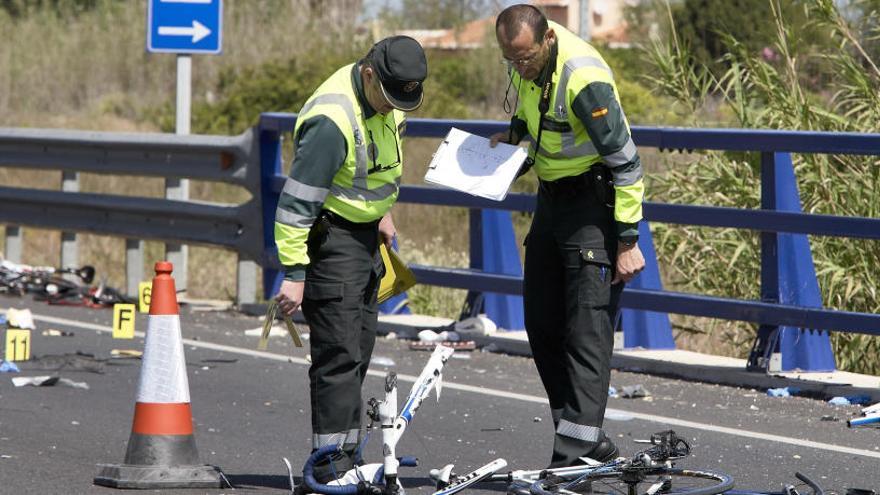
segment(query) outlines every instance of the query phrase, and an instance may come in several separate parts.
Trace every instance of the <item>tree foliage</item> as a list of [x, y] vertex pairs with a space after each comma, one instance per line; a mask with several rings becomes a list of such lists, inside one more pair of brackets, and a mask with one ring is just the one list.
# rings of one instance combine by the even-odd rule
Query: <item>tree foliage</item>
[[444, 29], [453, 28], [488, 15], [499, 10], [499, 2], [495, 0], [438, 0], [427, 2], [423, 0], [402, 0], [396, 9], [391, 2], [386, 2], [386, 7], [382, 16], [386, 22], [394, 26], [412, 29]]
[[[730, 49], [723, 59], [729, 69], [716, 79], [705, 64], [700, 64], [674, 36], [665, 46], [657, 42], [648, 53], [660, 75], [655, 81], [657, 89], [679, 101], [682, 107], [694, 110], [693, 125], [701, 125], [699, 109], [706, 104], [704, 96], [713, 88], [743, 127], [849, 132], [877, 132], [880, 121], [880, 70], [864, 47], [865, 23], [874, 19], [845, 17], [833, 0], [805, 0], [802, 6], [811, 20], [809, 28], [821, 33], [837, 47], [830, 51], [827, 43], [805, 47], [798, 26], [791, 24], [778, 0], [768, 0], [770, 22], [776, 33], [771, 45], [778, 57], [768, 59], [741, 42], [734, 33], [721, 33], [721, 42]], [[760, 254], [757, 234], [735, 229], [697, 229], [662, 225], [657, 227], [658, 252], [670, 262], [673, 283], [692, 290], [729, 297], [757, 299]], [[793, 157], [804, 212], [880, 218], [876, 193], [880, 188], [880, 156], [803, 154]], [[665, 175], [657, 178], [652, 190], [655, 197], [675, 202], [751, 208], [758, 207], [759, 161], [756, 156], [710, 152], [700, 153], [686, 167], [672, 169]], [[880, 313], [880, 284], [875, 275], [880, 262], [880, 243], [832, 237], [811, 237], [815, 265], [825, 307], [872, 313]], [[880, 372], [879, 338], [849, 333], [835, 333], [832, 340], [840, 369], [873, 373]], [[745, 355], [749, 339], [743, 337], [742, 328], [733, 330], [726, 338], [741, 345], [740, 352]]]

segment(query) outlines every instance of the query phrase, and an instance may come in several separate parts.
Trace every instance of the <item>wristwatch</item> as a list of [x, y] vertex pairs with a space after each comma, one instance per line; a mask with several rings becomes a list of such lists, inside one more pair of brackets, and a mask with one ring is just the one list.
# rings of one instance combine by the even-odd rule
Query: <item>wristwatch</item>
[[619, 237], [619, 242], [627, 247], [631, 247], [635, 245], [638, 241], [639, 237], [638, 235], [627, 235]]

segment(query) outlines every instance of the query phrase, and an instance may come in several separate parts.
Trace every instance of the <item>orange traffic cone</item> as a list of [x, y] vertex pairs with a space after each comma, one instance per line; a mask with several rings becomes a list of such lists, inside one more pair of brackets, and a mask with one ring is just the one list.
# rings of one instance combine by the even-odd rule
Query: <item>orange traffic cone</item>
[[156, 275], [152, 283], [150, 311], [138, 391], [131, 434], [123, 464], [99, 464], [99, 473], [94, 479], [94, 484], [119, 488], [203, 488], [222, 487], [222, 474], [216, 466], [200, 465], [194, 437], [188, 384], [174, 280], [171, 276], [173, 265], [165, 260], [155, 263]]

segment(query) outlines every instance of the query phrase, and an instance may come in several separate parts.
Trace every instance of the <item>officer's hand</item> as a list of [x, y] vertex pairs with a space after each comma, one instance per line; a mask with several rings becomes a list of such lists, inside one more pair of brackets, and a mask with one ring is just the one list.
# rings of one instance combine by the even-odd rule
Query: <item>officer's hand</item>
[[396, 235], [396, 229], [390, 212], [387, 212], [379, 222], [378, 230], [382, 241], [388, 250], [392, 249], [392, 244], [393, 240]]
[[510, 131], [508, 130], [502, 132], [496, 133], [490, 136], [490, 147], [492, 148], [496, 147], [499, 142], [510, 144]]
[[291, 317], [302, 303], [304, 291], [304, 281], [296, 281], [284, 280], [275, 299], [278, 303], [279, 310], [286, 316]]
[[612, 281], [612, 285], [621, 282], [628, 282], [634, 278], [638, 273], [644, 269], [645, 261], [637, 243], [629, 247], [619, 242], [615, 277]]

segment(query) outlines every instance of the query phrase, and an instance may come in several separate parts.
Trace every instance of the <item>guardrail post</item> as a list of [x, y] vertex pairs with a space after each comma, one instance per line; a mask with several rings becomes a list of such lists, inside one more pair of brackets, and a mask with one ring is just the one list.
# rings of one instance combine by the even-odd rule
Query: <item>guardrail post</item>
[[[472, 209], [470, 213], [470, 268], [492, 273], [519, 276], [523, 275], [522, 267], [515, 239], [510, 212], [492, 209], [476, 210]], [[469, 292], [462, 318], [484, 312], [500, 328], [508, 330], [524, 330], [523, 304], [521, 296], [492, 293], [479, 293]]]
[[237, 285], [236, 298], [239, 305], [244, 304], [252, 304], [256, 302], [258, 264], [253, 260], [247, 258], [243, 255], [239, 253], [237, 265]]
[[138, 296], [138, 284], [144, 279], [143, 260], [144, 262], [144, 241], [137, 239], [126, 239], [126, 255], [125, 259], [126, 267], [126, 293], [130, 296]]
[[[807, 235], [770, 232], [762, 232], [762, 256], [761, 289], [762, 301], [810, 307], [823, 307]], [[747, 368], [751, 370], [770, 371], [827, 371], [836, 369], [828, 332], [810, 330], [786, 326], [761, 325], [750, 355]], [[783, 153], [762, 152], [762, 208], [793, 212], [801, 212], [799, 194], [790, 154]]]
[[[621, 313], [624, 342], [624, 348], [667, 349], [676, 349], [668, 314], [658, 312], [627, 309], [623, 308]], [[630, 288], [659, 290], [663, 290], [655, 249], [648, 221], [641, 221], [639, 225], [639, 239], [638, 243], [646, 261], [645, 269], [628, 284]]]
[[[78, 254], [77, 237], [75, 232], [62, 232], [61, 237], [61, 250], [60, 267], [77, 267], [79, 263], [78, 260]], [[69, 192], [79, 192], [78, 172], [72, 172], [64, 171], [62, 174], [62, 191]]]
[[[175, 269], [175, 280], [179, 292], [185, 292], [188, 287], [188, 280], [187, 276], [188, 268], [188, 248], [185, 244], [168, 243], [165, 245], [166, 253], [166, 260], [172, 263]], [[189, 200], [189, 179], [167, 178], [165, 187], [166, 189], [165, 195], [166, 199], [185, 201]]]
[[7, 225], [5, 231], [6, 235], [5, 244], [5, 258], [14, 263], [22, 263], [23, 234], [20, 226]]
[[[823, 304], [814, 266], [809, 240], [806, 235], [782, 233], [778, 235], [780, 285], [780, 303], [800, 306], [821, 308]], [[799, 370], [816, 372], [825, 371], [833, 371], [836, 367], [828, 331], [782, 326], [779, 330], [779, 348], [781, 356], [781, 371]], [[777, 210], [801, 213], [801, 207], [798, 189], [790, 153], [776, 153], [776, 174], [777, 186], [776, 190]]]
[[261, 196], [263, 216], [263, 242], [265, 259], [263, 265], [263, 293], [264, 299], [268, 299], [278, 292], [284, 274], [279, 270], [271, 268], [270, 257], [278, 257], [274, 240], [274, 218], [279, 196], [272, 188], [272, 180], [274, 176], [282, 174], [282, 160], [281, 135], [279, 131], [264, 129], [261, 125], [258, 129], [260, 148], [260, 170]]
[[[778, 234], [774, 232], [761, 232], [761, 301], [778, 304], [779, 300]], [[758, 332], [747, 362], [747, 369], [753, 371], [766, 371], [769, 367], [769, 362], [773, 353], [778, 351], [778, 325], [760, 325]], [[776, 210], [776, 166], [774, 152], [761, 152], [761, 210]]]
[[[475, 208], [469, 209], [469, 268], [479, 270], [483, 270], [483, 249], [482, 222], [483, 218], [481, 209]], [[469, 290], [460, 315], [459, 320], [474, 316], [484, 311], [484, 295], [477, 291]]]

